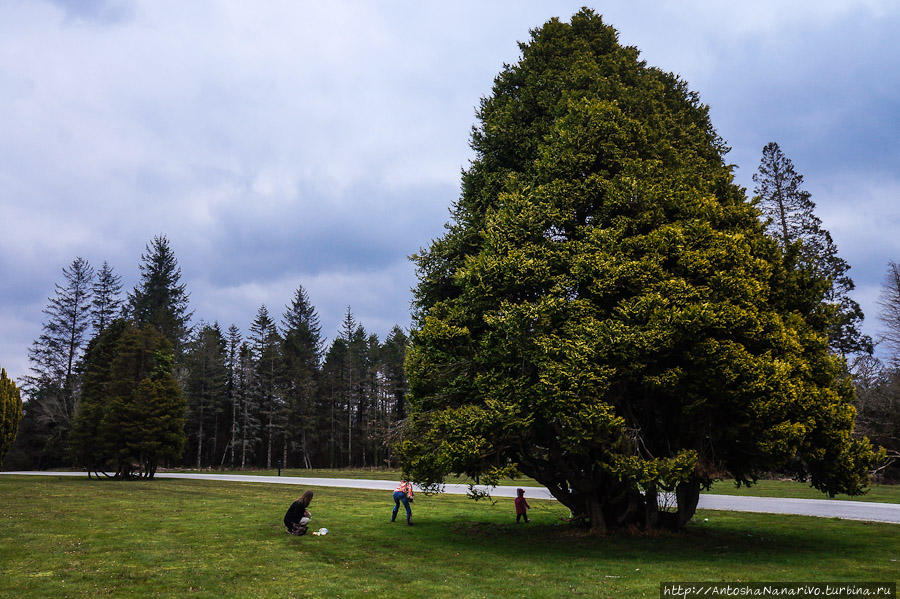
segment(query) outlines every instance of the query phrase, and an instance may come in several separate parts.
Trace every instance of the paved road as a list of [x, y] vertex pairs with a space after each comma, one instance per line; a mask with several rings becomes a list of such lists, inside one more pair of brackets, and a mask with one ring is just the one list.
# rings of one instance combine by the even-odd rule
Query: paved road
[[[698, 509], [802, 515], [853, 520], [900, 523], [900, 504], [890, 504], [870, 502], [820, 499], [776, 498], [701, 494]], [[157, 473], [156, 478], [171, 478], [264, 483], [319, 487], [344, 487], [391, 491], [396, 487], [397, 481], [356, 479], [245, 475], [240, 474], [170, 473]], [[87, 476], [85, 472], [60, 472], [29, 471], [25, 472], [0, 472], [0, 475]], [[548, 490], [541, 487], [526, 487], [526, 497], [537, 499], [553, 499]], [[516, 497], [516, 486], [498, 486], [490, 492], [493, 497]], [[466, 484], [446, 484], [443, 491], [453, 494], [464, 494], [469, 490]]]

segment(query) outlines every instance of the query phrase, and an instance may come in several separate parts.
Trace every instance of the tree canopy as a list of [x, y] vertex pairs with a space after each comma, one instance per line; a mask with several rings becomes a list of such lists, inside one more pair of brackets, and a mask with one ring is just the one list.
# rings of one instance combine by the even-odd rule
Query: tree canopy
[[[723, 159], [728, 149], [712, 127], [705, 104], [676, 76], [646, 65], [635, 48], [618, 44], [618, 32], [585, 8], [566, 23], [554, 19], [533, 31], [518, 63], [506, 66], [495, 80], [492, 94], [481, 102], [471, 144], [477, 155], [462, 177], [462, 191], [444, 235], [414, 257], [420, 282], [414, 292], [414, 327], [407, 356], [410, 414], [399, 450], [406, 473], [423, 484], [439, 484], [449, 472], [465, 473], [487, 483], [516, 470], [534, 478], [596, 531], [618, 526], [681, 526], [693, 515], [701, 487], [726, 474], [749, 484], [762, 471], [789, 466], [824, 492], [860, 493], [866, 483], [866, 469], [875, 457], [867, 441], [852, 439], [852, 388], [828, 350], [826, 335], [808, 316], [823, 299], [827, 285], [808, 271], [790, 271]], [[678, 510], [671, 513], [657, 509], [659, 491], [674, 492]]]
[[173, 346], [176, 357], [180, 358], [189, 333], [189, 322], [192, 314], [188, 307], [188, 295], [185, 284], [181, 282], [181, 270], [168, 240], [164, 235], [157, 235], [147, 246], [140, 265], [141, 281], [128, 296], [128, 308], [131, 318], [139, 325], [150, 324], [162, 333]]
[[173, 374], [173, 358], [171, 344], [157, 329], [149, 325], [139, 327], [122, 319], [112, 323], [90, 343], [85, 359], [84, 387], [71, 437], [73, 455], [77, 464], [95, 472], [105, 472], [111, 468], [119, 478], [141, 477], [152, 478], [161, 462], [179, 459], [185, 442], [184, 424], [185, 400]]

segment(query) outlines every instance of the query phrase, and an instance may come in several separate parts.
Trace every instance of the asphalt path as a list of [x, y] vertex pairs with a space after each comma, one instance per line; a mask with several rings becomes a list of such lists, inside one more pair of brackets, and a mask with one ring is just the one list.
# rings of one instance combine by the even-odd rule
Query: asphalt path
[[[900, 504], [894, 504], [841, 500], [782, 498], [701, 494], [698, 509], [799, 515], [865, 521], [893, 523], [900, 524]], [[391, 480], [328, 478], [318, 478], [232, 474], [194, 473], [158, 473], [155, 477], [164, 478], [281, 484], [308, 487], [336, 487], [391, 491], [396, 488], [398, 482]], [[19, 471], [15, 472], [0, 472], [1, 475], [78, 476], [86, 478], [87, 472]], [[499, 486], [492, 489], [477, 487], [482, 490], [489, 490], [492, 497], [516, 497], [516, 486]], [[548, 490], [542, 487], [525, 487], [527, 497], [534, 499], [553, 499]], [[446, 484], [443, 489], [446, 494], [466, 494], [470, 488], [464, 484]]]

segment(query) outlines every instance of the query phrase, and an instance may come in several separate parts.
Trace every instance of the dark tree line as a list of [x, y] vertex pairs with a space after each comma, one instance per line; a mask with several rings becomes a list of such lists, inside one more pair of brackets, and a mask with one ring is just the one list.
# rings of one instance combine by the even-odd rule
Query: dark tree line
[[261, 305], [245, 336], [235, 323], [223, 331], [219, 324], [201, 321], [192, 326], [188, 295], [175, 254], [165, 236], [156, 236], [141, 255], [139, 284], [123, 298], [121, 278], [105, 261], [96, 275], [88, 261], [78, 256], [64, 271], [44, 311], [48, 318], [29, 352], [33, 371], [24, 381], [24, 417], [6, 467], [37, 468], [74, 465], [95, 472], [113, 472], [120, 477], [151, 476], [158, 466], [253, 468], [304, 467], [378, 466], [391, 462], [389, 443], [405, 413], [406, 382], [403, 365], [408, 337], [396, 326], [383, 342], [364, 329], [349, 309], [337, 337], [326, 345], [316, 310], [300, 285], [278, 317]]
[[856, 431], [857, 435], [864, 435], [887, 450], [888, 458], [878, 473], [885, 479], [895, 481], [900, 479], [900, 264], [890, 262], [883, 286], [880, 301], [881, 310], [880, 317], [884, 330], [880, 343], [884, 349], [884, 360], [865, 354], [854, 361], [853, 370], [857, 396], [856, 405], [857, 410]]
[[185, 390], [188, 398], [187, 445], [184, 462], [192, 467], [274, 468], [280, 463], [284, 467], [384, 466], [392, 459], [388, 448], [397, 421], [403, 417], [406, 384], [403, 368], [407, 336], [396, 326], [383, 342], [358, 324], [349, 309], [339, 336], [325, 350], [318, 317], [303, 287], [298, 288], [277, 324], [265, 306], [260, 307], [245, 340], [233, 324], [225, 335], [217, 324], [199, 324], [187, 345]]

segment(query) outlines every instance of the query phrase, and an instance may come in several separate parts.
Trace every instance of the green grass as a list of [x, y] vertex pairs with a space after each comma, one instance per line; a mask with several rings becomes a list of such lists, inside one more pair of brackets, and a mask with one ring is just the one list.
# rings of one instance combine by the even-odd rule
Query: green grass
[[[827, 495], [811, 487], [807, 484], [789, 480], [761, 480], [752, 486], [737, 488], [731, 479], [715, 482], [709, 493], [717, 494], [768, 497], [827, 499]], [[282, 476], [288, 476], [318, 478], [344, 478], [398, 480], [401, 474], [398, 469], [371, 468], [339, 469], [292, 469], [282, 469]], [[900, 485], [873, 485], [866, 494], [857, 496], [838, 495], [833, 499], [889, 503], [900, 503]], [[500, 484], [526, 487], [540, 485], [530, 478], [524, 477], [516, 479], [504, 479]], [[277, 476], [277, 470], [268, 470], [226, 471], [221, 473], [263, 475]], [[447, 483], [467, 483], [469, 479], [462, 477], [448, 477]], [[178, 470], [178, 472], [191, 472], [188, 470]]]
[[[737, 488], [732, 480], [715, 482], [709, 492], [715, 494], [766, 497], [798, 498], [811, 499], [828, 499], [827, 495], [811, 487], [807, 484], [788, 480], [760, 480], [750, 487]], [[840, 500], [861, 501], [887, 503], [900, 503], [900, 485], [892, 485], [876, 484], [871, 486], [867, 493], [857, 496], [838, 495], [833, 499]]]
[[388, 521], [392, 502], [386, 492], [328, 488], [314, 489], [312, 528], [328, 527], [328, 536], [293, 537], [282, 531], [282, 513], [302, 490], [281, 485], [164, 479], [134, 482], [98, 481], [66, 477], [23, 477], [0, 475], [0, 596], [5, 597], [425, 597], [657, 597], [659, 581], [896, 581], [900, 552], [900, 526], [799, 517], [700, 511], [684, 533], [647, 536], [619, 533], [598, 539], [562, 524], [565, 510], [555, 503], [533, 500], [532, 524], [515, 525], [511, 499], [492, 504], [446, 495], [416, 498], [413, 527]]

